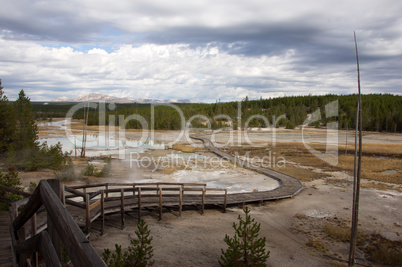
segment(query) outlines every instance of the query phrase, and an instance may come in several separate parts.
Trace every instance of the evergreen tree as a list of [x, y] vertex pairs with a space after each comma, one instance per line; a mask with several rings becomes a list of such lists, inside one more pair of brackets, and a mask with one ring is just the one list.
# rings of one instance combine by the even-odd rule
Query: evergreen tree
[[36, 141], [38, 138], [38, 129], [33, 116], [32, 112], [32, 108], [30, 100], [25, 94], [23, 90], [21, 90], [18, 99], [13, 103], [14, 109], [14, 113], [16, 117], [16, 126], [13, 141], [13, 145], [15, 150], [22, 150], [30, 148], [38, 148], [38, 142]]
[[3, 88], [1, 85], [1, 79], [0, 81], [0, 154], [1, 154], [7, 151], [8, 147], [8, 145], [12, 142], [12, 138], [14, 130], [14, 126], [13, 124], [14, 120], [13, 117], [12, 106], [8, 101], [8, 99], [2, 90]]
[[137, 230], [135, 232], [137, 239], [131, 239], [131, 246], [128, 247], [128, 251], [125, 256], [126, 260], [126, 264], [129, 266], [138, 266], [142, 267], [149, 266], [153, 264], [152, 258], [153, 254], [153, 248], [151, 244], [153, 237], [150, 237], [150, 231], [145, 221], [141, 219], [137, 226]]
[[137, 230], [135, 232], [137, 239], [132, 239], [130, 243], [131, 243], [126, 252], [122, 253], [121, 245], [115, 244], [115, 252], [112, 253], [109, 249], [105, 249], [102, 255], [102, 257], [106, 264], [110, 267], [142, 267], [151, 266], [153, 263], [152, 259], [153, 255], [153, 248], [151, 245], [152, 237], [150, 237], [150, 231], [145, 221], [141, 219], [137, 226]]
[[233, 238], [231, 238], [227, 235], [225, 236], [225, 240], [228, 245], [228, 249], [226, 251], [222, 250], [221, 260], [218, 261], [221, 266], [266, 266], [266, 261], [269, 257], [270, 251], [265, 251], [266, 238], [259, 237], [260, 223], [255, 222], [255, 219], [251, 219], [250, 214], [249, 216], [250, 211], [247, 206], [244, 211], [246, 215], [245, 221], [240, 215], [238, 216], [239, 224], [233, 223], [233, 227], [235, 230], [235, 234]]
[[35, 123], [32, 111], [30, 100], [25, 94], [23, 90], [21, 90], [18, 99], [13, 104], [14, 121], [15, 125], [11, 143], [8, 147], [7, 156], [8, 165], [19, 169], [23, 169], [29, 171], [36, 170], [40, 165], [40, 157], [38, 157], [39, 150], [38, 137], [38, 129]]

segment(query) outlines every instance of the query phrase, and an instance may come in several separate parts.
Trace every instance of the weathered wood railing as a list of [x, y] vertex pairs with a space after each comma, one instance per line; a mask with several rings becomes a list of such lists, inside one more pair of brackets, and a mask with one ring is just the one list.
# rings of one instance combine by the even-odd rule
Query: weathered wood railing
[[[187, 204], [200, 205], [202, 215], [206, 204], [205, 199], [206, 194], [212, 191], [217, 191], [221, 193], [223, 211], [226, 211], [227, 201], [227, 189], [221, 189], [207, 188], [206, 184], [194, 183], [102, 183], [88, 185], [65, 187], [64, 190], [71, 194], [65, 195], [66, 203], [85, 210], [85, 227], [88, 232], [91, 226], [91, 222], [100, 216], [102, 219], [101, 233], [104, 234], [104, 215], [107, 213], [120, 212], [121, 216], [121, 225], [123, 229], [126, 209], [136, 208], [138, 211], [138, 216], [141, 220], [141, 212], [144, 207], [159, 207], [159, 219], [162, 219], [162, 215], [163, 207], [174, 206], [178, 206], [180, 216], [182, 213], [183, 204]], [[82, 197], [82, 202], [72, 200]], [[97, 209], [94, 214], [90, 214], [96, 207]], [[90, 192], [86, 191], [93, 190]]]
[[[13, 194], [18, 195], [25, 197], [30, 197], [31, 195], [32, 194], [22, 191], [12, 188], [1, 185], [0, 186], [0, 191], [3, 191], [8, 192]], [[0, 202], [6, 203], [9, 204], [13, 203], [15, 200], [10, 199], [2, 197], [0, 197]]]
[[[74, 266], [106, 266], [89, 242], [61, 201], [64, 199], [63, 192], [58, 180], [42, 180], [37, 187], [29, 199], [11, 203], [10, 213], [11, 221], [10, 229], [13, 249], [16, 253], [19, 266], [25, 266], [29, 261], [28, 257], [33, 254], [34, 265], [37, 266], [37, 256], [35, 253], [40, 252], [43, 256], [47, 266], [61, 266], [60, 262], [61, 256], [61, 244], [63, 244], [65, 250]], [[47, 214], [47, 230], [37, 234], [35, 214], [43, 205]], [[32, 224], [31, 237], [27, 241], [24, 226], [30, 219]], [[20, 214], [18, 214], [18, 208], [24, 206]]]

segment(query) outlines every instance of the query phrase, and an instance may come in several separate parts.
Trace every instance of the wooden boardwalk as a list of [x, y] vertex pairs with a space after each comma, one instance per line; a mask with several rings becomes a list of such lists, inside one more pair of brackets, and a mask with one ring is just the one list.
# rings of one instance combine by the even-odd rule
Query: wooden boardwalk
[[[69, 210], [79, 225], [86, 226], [103, 214], [118, 213], [122, 213], [122, 226], [124, 226], [124, 212], [136, 210], [141, 218], [141, 209], [159, 209], [159, 215], [162, 219], [162, 208], [178, 208], [181, 215], [182, 206], [198, 206], [202, 214], [206, 205], [213, 205], [221, 207], [224, 211], [227, 205], [243, 204], [257, 202], [290, 198], [299, 193], [303, 187], [301, 183], [297, 178], [266, 168], [251, 163], [240, 159], [222, 151], [214, 146], [209, 139], [199, 136], [192, 136], [192, 138], [203, 142], [206, 148], [218, 156], [235, 163], [241, 166], [258, 172], [278, 181], [280, 186], [269, 191], [227, 194], [227, 190], [219, 189], [207, 188], [205, 184], [193, 184], [193, 187], [182, 184], [170, 184], [170, 186], [176, 186], [176, 188], [163, 188], [161, 184], [147, 184], [158, 186], [155, 188], [149, 187], [143, 188], [144, 192], [141, 198], [138, 197], [138, 191], [129, 187], [144, 186], [140, 184], [135, 185], [121, 184], [121, 187], [115, 192], [119, 192], [122, 188], [126, 187], [125, 192], [121, 191], [121, 195], [113, 198], [106, 198], [110, 201], [104, 203], [103, 208], [96, 204], [97, 200], [89, 200], [88, 207], [94, 204], [94, 208], [90, 209], [90, 213], [83, 214], [82, 207], [80, 208], [70, 206]], [[184, 191], [190, 191], [190, 194], [185, 194]], [[75, 189], [84, 189], [81, 187], [75, 187]], [[85, 204], [84, 198], [81, 205]], [[97, 194], [95, 191], [91, 194]]]
[[13, 260], [13, 256], [11, 248], [11, 242], [10, 227], [9, 229], [10, 223], [10, 216], [8, 211], [1, 211], [0, 214], [0, 223], [1, 221], [0, 228], [0, 266], [3, 267], [14, 266]]
[[270, 191], [244, 193], [228, 194], [228, 204], [246, 203], [260, 201], [273, 200], [293, 197], [300, 192], [303, 188], [302, 184], [297, 178], [275, 171], [271, 169], [262, 167], [240, 159], [222, 151], [214, 146], [212, 142], [207, 138], [200, 136], [191, 136], [193, 139], [202, 141], [205, 147], [218, 156], [235, 163], [241, 166], [258, 172], [278, 181], [280, 186]]

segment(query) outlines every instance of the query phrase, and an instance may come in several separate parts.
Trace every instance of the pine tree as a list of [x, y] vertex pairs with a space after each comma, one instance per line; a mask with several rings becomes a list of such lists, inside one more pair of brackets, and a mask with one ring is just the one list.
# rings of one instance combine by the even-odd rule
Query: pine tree
[[8, 145], [12, 142], [12, 138], [14, 130], [14, 126], [13, 124], [14, 120], [13, 117], [12, 106], [8, 101], [8, 99], [2, 90], [3, 88], [1, 85], [1, 79], [0, 81], [0, 154], [1, 154], [7, 151], [8, 147]]
[[266, 261], [269, 257], [270, 251], [265, 251], [266, 238], [259, 237], [260, 223], [255, 222], [255, 219], [251, 219], [250, 212], [247, 206], [244, 211], [246, 215], [245, 220], [239, 215], [238, 218], [240, 224], [233, 223], [233, 227], [235, 230], [235, 234], [233, 238], [226, 235], [225, 240], [228, 245], [228, 249], [226, 251], [222, 250], [221, 260], [218, 261], [221, 266], [266, 266]]
[[153, 264], [152, 258], [153, 254], [153, 248], [151, 244], [153, 237], [150, 237], [150, 231], [145, 221], [141, 219], [137, 226], [137, 230], [135, 232], [137, 239], [131, 239], [131, 246], [129, 246], [127, 254], [125, 255], [126, 261], [127, 266], [138, 266], [142, 267], [149, 266]]
[[38, 168], [40, 160], [38, 156], [39, 151], [38, 136], [38, 129], [33, 117], [30, 99], [25, 94], [23, 90], [21, 90], [18, 99], [13, 104], [13, 110], [15, 127], [13, 133], [12, 142], [8, 147], [7, 161], [9, 166], [15, 167], [18, 169], [23, 169], [28, 171], [32, 171]]
[[153, 260], [151, 260], [153, 256], [153, 248], [151, 245], [152, 237], [150, 237], [150, 231], [145, 221], [141, 219], [137, 226], [137, 230], [135, 232], [137, 239], [132, 239], [129, 246], [127, 250], [123, 255], [121, 245], [115, 244], [115, 252], [111, 252], [109, 249], [105, 249], [102, 255], [102, 257], [106, 264], [110, 267], [144, 267], [153, 265]]
[[14, 108], [14, 112], [16, 116], [16, 126], [14, 140], [14, 150], [21, 150], [36, 147], [38, 147], [38, 141], [37, 143], [38, 135], [38, 129], [33, 116], [32, 112], [32, 108], [30, 100], [25, 94], [23, 90], [21, 90], [18, 99], [13, 103]]

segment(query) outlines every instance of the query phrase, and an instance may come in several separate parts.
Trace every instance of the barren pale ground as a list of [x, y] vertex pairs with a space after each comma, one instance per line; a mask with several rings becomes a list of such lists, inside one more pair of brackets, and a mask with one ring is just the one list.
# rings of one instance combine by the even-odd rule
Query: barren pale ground
[[[305, 189], [292, 199], [283, 200], [250, 205], [252, 217], [261, 223], [261, 235], [267, 237], [267, 249], [271, 251], [267, 266], [329, 266], [346, 264], [333, 259], [346, 260], [348, 255], [348, 242], [343, 242], [338, 238], [331, 236], [331, 229], [339, 230], [350, 226], [352, 209], [353, 151], [353, 132], [348, 133], [348, 155], [344, 155], [346, 137], [345, 132], [340, 132], [337, 137], [340, 156], [338, 166], [330, 166], [307, 151], [302, 144], [301, 130], [281, 130], [276, 133], [276, 142], [274, 146], [272, 133], [256, 132], [250, 133], [249, 137], [253, 144], [247, 144], [243, 135], [225, 133], [217, 134], [215, 138], [216, 144], [231, 153], [242, 155], [251, 150], [251, 156], [268, 156], [268, 152], [274, 153], [277, 161], [283, 157], [287, 163], [283, 166], [276, 166], [277, 170], [293, 175], [301, 180]], [[227, 187], [234, 192], [260, 190], [268, 190], [277, 186], [269, 179], [261, 175], [224, 162], [217, 166], [211, 159], [215, 157], [204, 149], [200, 143], [189, 144], [185, 137], [181, 137], [179, 150], [145, 149], [135, 153], [136, 161], [131, 158], [112, 160], [112, 173], [110, 177], [98, 178], [90, 177], [86, 180], [70, 182], [75, 183], [116, 181], [127, 182], [151, 181], [194, 182], [206, 182], [208, 187]], [[363, 233], [368, 234], [374, 243], [383, 238], [394, 241], [393, 245], [401, 249], [402, 232], [401, 187], [402, 181], [401, 168], [402, 134], [390, 134], [366, 133], [363, 140], [367, 152], [363, 160], [363, 178], [360, 201], [359, 229]], [[203, 216], [196, 210], [186, 210], [180, 218], [175, 211], [165, 212], [162, 220], [158, 221], [156, 212], [144, 217], [149, 226], [153, 240], [155, 266], [217, 266], [222, 249], [227, 249], [224, 240], [225, 234], [234, 235], [232, 225], [243, 212], [240, 207], [230, 207], [225, 214], [215, 209], [207, 210]], [[135, 212], [126, 217], [126, 229], [120, 230], [119, 215], [106, 217], [106, 235], [100, 236], [100, 222], [94, 221], [90, 241], [100, 254], [105, 248], [114, 249], [114, 243], [127, 247], [134, 234], [137, 221]], [[325, 151], [326, 131], [310, 129], [304, 136], [311, 146], [321, 152]], [[32, 173], [19, 173], [24, 185], [28, 186], [30, 182], [53, 177], [53, 172], [44, 170]], [[60, 127], [42, 126], [40, 134], [42, 138], [46, 137], [63, 136], [64, 132]], [[164, 143], [169, 143], [178, 137], [179, 132], [160, 132], [155, 132], [155, 139]], [[141, 131], [128, 131], [125, 136], [132, 139], [141, 138]], [[76, 159], [77, 170], [84, 167], [88, 160]], [[358, 250], [357, 257], [363, 259], [363, 246]], [[93, 134], [97, 134], [96, 128], [92, 127]], [[146, 164], [145, 158], [153, 164]], [[76, 134], [80, 128], [77, 123]]]

